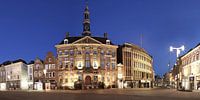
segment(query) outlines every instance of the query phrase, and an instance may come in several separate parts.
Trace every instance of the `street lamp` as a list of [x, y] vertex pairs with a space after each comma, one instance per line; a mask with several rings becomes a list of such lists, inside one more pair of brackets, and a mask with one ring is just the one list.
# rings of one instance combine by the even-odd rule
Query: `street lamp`
[[176, 50], [176, 55], [178, 59], [180, 52], [185, 50], [185, 46], [183, 45], [180, 47], [176, 48], [172, 46], [170, 46], [170, 52], [173, 52], [173, 50]]
[[[183, 52], [185, 50], [185, 46], [183, 44], [182, 46], [177, 48], [170, 46], [169, 50], [170, 48], [170, 52], [173, 52], [173, 50], [176, 50], [177, 61], [180, 54], [182, 50]], [[179, 78], [176, 77], [179, 76], [179, 72], [176, 72], [175, 78], [173, 79], [176, 79], [177, 83], [176, 82], [177, 86], [177, 90], [179, 87]], [[174, 66], [177, 67], [177, 63], [176, 62]], [[175, 71], [179, 69], [175, 68]]]

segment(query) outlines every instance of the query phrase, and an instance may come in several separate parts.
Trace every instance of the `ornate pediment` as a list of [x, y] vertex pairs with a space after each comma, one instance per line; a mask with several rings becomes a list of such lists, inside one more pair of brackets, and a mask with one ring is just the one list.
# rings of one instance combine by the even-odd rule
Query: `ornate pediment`
[[73, 44], [103, 44], [101, 42], [89, 36], [86, 36], [72, 43]]

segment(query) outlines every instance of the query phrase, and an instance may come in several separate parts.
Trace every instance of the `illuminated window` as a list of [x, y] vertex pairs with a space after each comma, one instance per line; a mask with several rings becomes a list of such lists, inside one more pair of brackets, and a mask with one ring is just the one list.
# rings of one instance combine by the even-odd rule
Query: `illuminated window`
[[53, 60], [50, 58], [47, 60], [50, 62]]
[[91, 53], [88, 51], [86, 51], [86, 54], [89, 55]]
[[68, 39], [64, 39], [64, 44], [68, 44]]
[[74, 51], [72, 50], [70, 50], [70, 55], [73, 56], [74, 55]]
[[94, 64], [94, 67], [97, 67], [96, 61]]
[[89, 68], [90, 67], [90, 63], [87, 59], [86, 61], [86, 68]]
[[80, 55], [81, 55], [81, 51], [77, 51], [77, 54]]
[[101, 61], [101, 68], [105, 68], [105, 66], [104, 61]]
[[68, 55], [68, 50], [65, 50], [64, 54], [65, 52], [65, 55]]
[[34, 73], [35, 78], [36, 77], [38, 77], [38, 74], [36, 70]]
[[110, 45], [110, 40], [106, 40], [106, 44]]
[[39, 69], [40, 65], [38, 64], [36, 64], [35, 69]]
[[101, 51], [101, 55], [104, 55], [104, 51], [102, 49]]
[[110, 63], [109, 62], [105, 65], [107, 65], [107, 69], [110, 69]]
[[115, 69], [115, 63], [112, 63], [112, 69]]
[[45, 67], [45, 69], [48, 69], [48, 64], [46, 64]]
[[96, 50], [92, 53], [95, 55], [99, 54], [98, 53]]
[[58, 55], [62, 55], [62, 51], [60, 51], [59, 50]]
[[55, 69], [55, 64], [52, 64], [52, 69]]
[[110, 50], [108, 50], [106, 54], [109, 55], [110, 55]]

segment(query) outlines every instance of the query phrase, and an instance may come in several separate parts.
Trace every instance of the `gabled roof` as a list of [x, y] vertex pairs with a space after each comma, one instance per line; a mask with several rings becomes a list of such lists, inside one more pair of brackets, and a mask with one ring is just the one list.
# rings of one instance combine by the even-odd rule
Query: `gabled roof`
[[[65, 39], [68, 39], [68, 43], [70, 44], [83, 38], [85, 37], [68, 37], [66, 38]], [[102, 44], [106, 44], [106, 42], [107, 38], [101, 37], [90, 37], [92, 38], [102, 43]], [[64, 44], [64, 39], [58, 44], [62, 45], [60, 44]], [[115, 45], [111, 42], [110, 44], [113, 45]]]

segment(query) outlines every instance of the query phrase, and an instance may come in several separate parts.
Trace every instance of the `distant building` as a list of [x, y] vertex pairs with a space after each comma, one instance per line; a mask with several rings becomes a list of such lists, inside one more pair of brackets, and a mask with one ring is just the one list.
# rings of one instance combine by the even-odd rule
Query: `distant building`
[[45, 82], [48, 83], [50, 83], [50, 87], [48, 88], [52, 89], [56, 89], [57, 88], [58, 80], [58, 73], [57, 60], [54, 56], [52, 52], [48, 52], [44, 61], [44, 64], [46, 72]]
[[5, 62], [1, 65], [5, 68], [4, 71], [5, 69], [4, 76], [6, 73], [6, 89], [11, 90], [27, 90], [28, 88], [28, 83], [27, 70], [27, 66], [25, 61], [21, 59], [13, 61], [9, 61]]
[[158, 87], [162, 87], [163, 85], [163, 78], [161, 76], [157, 75], [155, 75], [155, 80], [154, 84], [155, 82], [154, 86]]
[[5, 68], [3, 64], [0, 64], [0, 90], [6, 90], [6, 73]]
[[45, 69], [44, 65], [43, 60], [42, 60], [38, 58], [36, 58], [34, 62], [33, 72], [34, 84], [34, 90], [42, 90], [46, 87], [44, 85], [45, 81], [45, 77], [44, 70]]
[[118, 63], [122, 63], [124, 66], [124, 81], [126, 86], [124, 87], [133, 87], [148, 88], [153, 87], [154, 77], [153, 64], [153, 60], [152, 56], [151, 56], [142, 48], [133, 44], [129, 43], [122, 44], [124, 45], [119, 46], [118, 51]]

